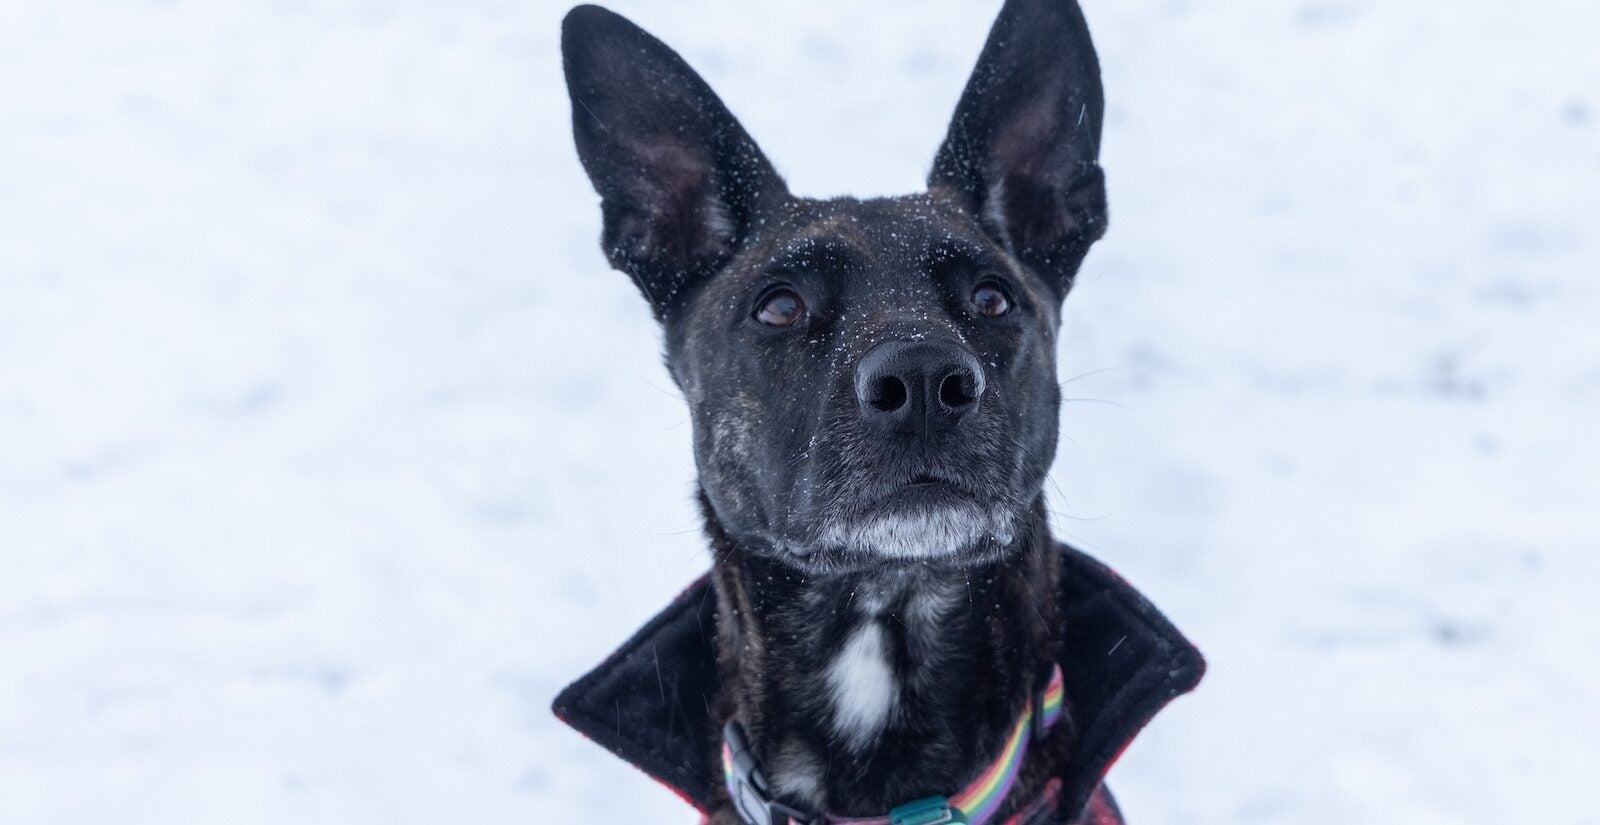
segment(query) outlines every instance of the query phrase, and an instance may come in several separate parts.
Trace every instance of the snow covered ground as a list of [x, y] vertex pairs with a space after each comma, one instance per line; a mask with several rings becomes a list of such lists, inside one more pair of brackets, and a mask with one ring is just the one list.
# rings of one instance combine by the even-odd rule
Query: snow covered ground
[[[703, 569], [684, 410], [662, 370], [645, 304], [597, 252], [598, 208], [571, 148], [556, 42], [560, 2], [59, 2], [0, 1], [0, 823], [370, 823], [692, 822], [687, 807], [552, 720], [548, 700]], [[1069, 302], [1061, 354], [1070, 403], [1051, 494], [1060, 529], [1144, 587], [1207, 652], [1213, 669], [1200, 692], [1173, 705], [1111, 774], [1134, 823], [1593, 823], [1600, 761], [1600, 240], [1600, 5], [1583, 2], [1086, 0], [1110, 99], [1105, 148], [1114, 220]], [[678, 48], [710, 79], [802, 194], [885, 194], [917, 188], [997, 4], [964, 0], [805, 3], [629, 0], [614, 5]]]

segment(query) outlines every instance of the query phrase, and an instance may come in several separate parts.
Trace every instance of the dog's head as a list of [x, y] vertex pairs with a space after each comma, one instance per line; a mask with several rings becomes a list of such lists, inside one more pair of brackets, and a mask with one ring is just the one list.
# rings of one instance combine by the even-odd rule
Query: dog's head
[[1074, 0], [1009, 0], [999, 15], [932, 166], [926, 193], [894, 198], [813, 200], [792, 196], [760, 149], [701, 78], [672, 49], [617, 15], [591, 5], [573, 9], [564, 23], [563, 48], [578, 154], [602, 199], [604, 252], [640, 288], [666, 331], [666, 363], [691, 407], [700, 484], [721, 529], [741, 547], [809, 567], [848, 568], [899, 560], [965, 565], [1001, 556], [1018, 541], [1054, 455], [1059, 397], [1054, 354], [1059, 309], [1085, 253], [1106, 227], [1105, 185], [1097, 162], [1103, 107], [1098, 65], [1084, 20]]

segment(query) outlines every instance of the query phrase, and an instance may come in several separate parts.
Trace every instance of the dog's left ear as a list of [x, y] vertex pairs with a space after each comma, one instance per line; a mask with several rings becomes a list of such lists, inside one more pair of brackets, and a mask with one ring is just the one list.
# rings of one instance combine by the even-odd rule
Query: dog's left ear
[[604, 250], [613, 266], [630, 274], [662, 321], [693, 284], [720, 268], [747, 238], [762, 210], [787, 197], [787, 188], [755, 143], [710, 88], [672, 49], [624, 18], [596, 5], [575, 7], [563, 21], [562, 52], [572, 106], [572, 124], [581, 162], [602, 199]]
[[1000, 244], [1051, 282], [1064, 297], [1089, 246], [1104, 234], [1107, 218], [1104, 178], [1097, 161], [1104, 105], [1098, 62], [1084, 17], [1075, 0], [1008, 0], [999, 14], [958, 106], [929, 178], [929, 189], [954, 194]]

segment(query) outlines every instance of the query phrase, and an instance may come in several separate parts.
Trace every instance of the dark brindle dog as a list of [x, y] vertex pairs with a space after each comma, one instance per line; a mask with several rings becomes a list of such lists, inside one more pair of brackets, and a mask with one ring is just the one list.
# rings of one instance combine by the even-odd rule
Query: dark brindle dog
[[1096, 563], [1050, 539], [1040, 489], [1057, 444], [1059, 393], [1054, 362], [1060, 307], [1089, 248], [1106, 230], [1106, 194], [1098, 154], [1104, 108], [1097, 61], [1083, 16], [1073, 0], [1010, 0], [994, 26], [921, 194], [876, 200], [798, 198], [704, 81], [671, 49], [620, 17], [592, 5], [574, 9], [564, 21], [563, 48], [578, 153], [602, 200], [604, 253], [641, 289], [665, 329], [667, 366], [691, 407], [701, 500], [715, 569], [611, 659], [556, 700], [558, 715], [668, 784], [718, 823], [808, 821], [868, 817], [901, 823], [981, 821], [1120, 821], [1100, 780], [1117, 753], [1166, 700], [1194, 686], [1203, 666], [1197, 654], [1146, 602]]

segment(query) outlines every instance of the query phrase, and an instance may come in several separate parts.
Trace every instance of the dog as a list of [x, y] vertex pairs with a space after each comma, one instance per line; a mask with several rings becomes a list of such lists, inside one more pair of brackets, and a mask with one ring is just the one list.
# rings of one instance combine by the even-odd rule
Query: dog
[[593, 5], [574, 8], [563, 22], [562, 47], [578, 155], [601, 200], [602, 248], [611, 265], [632, 278], [664, 331], [666, 365], [691, 410], [700, 506], [713, 553], [713, 571], [615, 656], [556, 700], [558, 715], [671, 786], [719, 825], [886, 817], [888, 822], [1121, 822], [1101, 778], [1116, 754], [1160, 706], [1197, 683], [1204, 661], [1157, 611], [1102, 566], [1051, 539], [1041, 488], [1056, 451], [1060, 398], [1055, 359], [1060, 310], [1088, 251], [1107, 229], [1107, 194], [1099, 157], [1104, 105], [1098, 62], [1082, 12], [1073, 0], [1008, 0], [999, 14], [934, 160], [924, 193], [876, 199], [795, 197], [745, 128], [676, 52], [620, 16]]

